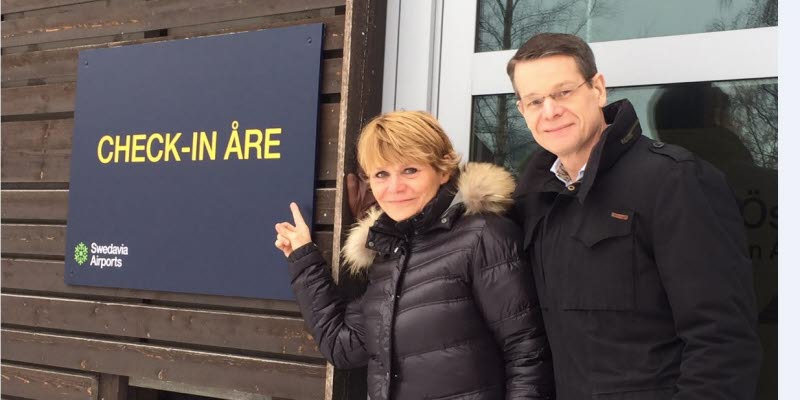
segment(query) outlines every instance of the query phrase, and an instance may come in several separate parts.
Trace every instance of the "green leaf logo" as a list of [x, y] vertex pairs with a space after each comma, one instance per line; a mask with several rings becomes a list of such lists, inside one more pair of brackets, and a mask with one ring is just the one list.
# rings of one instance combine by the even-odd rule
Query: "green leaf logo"
[[75, 248], [74, 254], [74, 258], [78, 265], [83, 265], [87, 261], [88, 257], [88, 249], [86, 245], [81, 241]]

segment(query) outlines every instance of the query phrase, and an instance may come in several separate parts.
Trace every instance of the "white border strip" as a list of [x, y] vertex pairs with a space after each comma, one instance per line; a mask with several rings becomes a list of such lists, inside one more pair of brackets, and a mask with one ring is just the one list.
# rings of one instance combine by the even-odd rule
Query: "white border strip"
[[387, 4], [387, 24], [386, 45], [384, 61], [384, 92], [382, 100], [382, 110], [389, 111], [397, 109], [418, 110], [430, 110], [435, 107], [431, 99], [436, 81], [433, 73], [438, 73], [437, 25], [437, 2], [426, 0], [393, 0]]
[[382, 110], [386, 112], [394, 109], [396, 100], [396, 85], [399, 41], [400, 35], [400, 0], [387, 0], [387, 7], [386, 29], [385, 38], [384, 61], [382, 100]]
[[[455, 150], [466, 160], [469, 154], [472, 94], [469, 82], [474, 79], [473, 71], [479, 67], [470, 62], [475, 49], [475, 27], [477, 15], [477, 0], [443, 0], [441, 39], [442, 43], [440, 62], [439, 85], [438, 97], [435, 101], [439, 121], [452, 140]], [[499, 75], [488, 72], [484, 78], [491, 79], [490, 75]]]
[[[605, 75], [608, 87], [636, 86], [688, 82], [712, 81], [776, 77], [778, 72], [778, 27], [750, 29], [614, 41], [591, 43], [599, 71]], [[513, 89], [505, 73], [505, 66], [516, 50], [472, 54], [472, 70], [471, 83], [472, 95], [483, 95], [511, 93]]]

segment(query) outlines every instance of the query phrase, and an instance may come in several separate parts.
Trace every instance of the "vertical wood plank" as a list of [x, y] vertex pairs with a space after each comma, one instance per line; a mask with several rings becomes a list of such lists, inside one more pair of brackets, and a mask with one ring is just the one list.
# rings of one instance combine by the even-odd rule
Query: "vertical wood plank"
[[[355, 146], [359, 132], [369, 119], [380, 113], [383, 76], [383, 66], [386, 19], [386, 2], [382, 0], [347, 0], [346, 7], [341, 92], [339, 135], [336, 178], [336, 191], [333, 240], [333, 254], [340, 254], [346, 228], [354, 221], [347, 204], [345, 177], [348, 172], [356, 172]], [[343, 399], [366, 399], [366, 368], [347, 370], [338, 370], [328, 365], [326, 373], [326, 399], [338, 400]], [[364, 283], [351, 280], [348, 275], [341, 273], [339, 257], [335, 257], [332, 261], [333, 274], [343, 292], [352, 297], [364, 290]]]
[[99, 400], [127, 400], [128, 386], [128, 377], [108, 374], [100, 374], [98, 396]]

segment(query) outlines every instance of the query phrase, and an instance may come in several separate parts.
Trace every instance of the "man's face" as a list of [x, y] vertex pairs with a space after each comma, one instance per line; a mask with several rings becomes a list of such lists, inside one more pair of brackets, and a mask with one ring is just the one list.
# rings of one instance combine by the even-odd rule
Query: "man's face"
[[[601, 108], [606, 104], [606, 93], [604, 77], [598, 73], [590, 82], [586, 83], [573, 57], [562, 55], [554, 55], [535, 60], [519, 62], [515, 67], [514, 82], [521, 99], [518, 107], [532, 133], [534, 140], [545, 149], [563, 159], [571, 158], [585, 163], [588, 159], [592, 148], [598, 141], [606, 125]], [[552, 93], [558, 100], [548, 97]]]

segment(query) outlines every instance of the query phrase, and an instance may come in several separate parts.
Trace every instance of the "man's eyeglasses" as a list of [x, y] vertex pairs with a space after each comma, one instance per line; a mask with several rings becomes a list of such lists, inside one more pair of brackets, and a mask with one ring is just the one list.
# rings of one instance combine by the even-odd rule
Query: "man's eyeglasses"
[[542, 95], [530, 96], [526, 98], [520, 99], [518, 104], [520, 105], [521, 111], [525, 111], [536, 112], [540, 111], [547, 97], [552, 98], [555, 102], [559, 102], [568, 99], [575, 91], [588, 82], [586, 79], [584, 82], [574, 87], [567, 87], [547, 95]]

